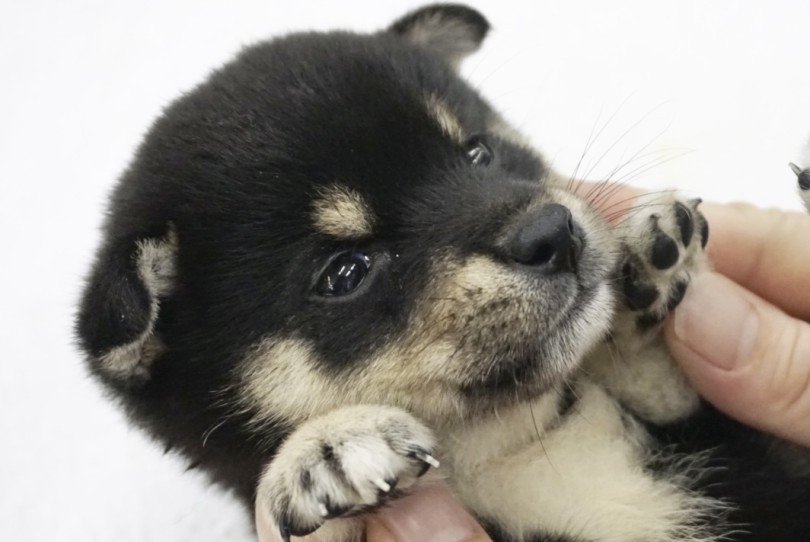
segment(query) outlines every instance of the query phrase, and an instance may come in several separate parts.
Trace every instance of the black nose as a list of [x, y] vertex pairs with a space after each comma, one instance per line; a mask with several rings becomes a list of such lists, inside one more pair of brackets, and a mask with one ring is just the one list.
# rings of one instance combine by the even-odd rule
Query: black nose
[[581, 229], [573, 220], [569, 209], [559, 204], [548, 204], [529, 212], [520, 219], [516, 231], [506, 245], [508, 256], [518, 263], [551, 272], [569, 272], [575, 269], [583, 248], [583, 235]]

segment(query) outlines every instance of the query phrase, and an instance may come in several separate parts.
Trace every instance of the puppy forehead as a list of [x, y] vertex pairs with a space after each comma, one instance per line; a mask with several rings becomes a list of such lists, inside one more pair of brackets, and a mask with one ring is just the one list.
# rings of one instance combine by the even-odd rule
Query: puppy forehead
[[354, 239], [371, 236], [376, 219], [371, 208], [359, 192], [340, 184], [334, 184], [319, 190], [312, 204], [311, 220], [316, 231], [325, 235], [341, 239]]

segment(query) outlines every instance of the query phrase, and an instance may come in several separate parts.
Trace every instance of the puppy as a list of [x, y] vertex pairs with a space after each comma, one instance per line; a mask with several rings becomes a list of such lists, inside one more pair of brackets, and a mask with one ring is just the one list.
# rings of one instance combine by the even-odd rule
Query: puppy
[[735, 423], [703, 404], [672, 363], [657, 334], [662, 320], [679, 303], [693, 275], [704, 268], [708, 227], [694, 202], [669, 193], [646, 200], [617, 224], [608, 224], [594, 209], [607, 187], [579, 196], [482, 97], [458, 76], [456, 68], [485, 38], [489, 25], [480, 13], [460, 5], [434, 5], [410, 13], [379, 33], [364, 35], [343, 32], [295, 34], [252, 46], [169, 107], [153, 126], [112, 195], [104, 235], [80, 305], [76, 332], [93, 371], [141, 428], [184, 455], [251, 506], [255, 498], [284, 538], [317, 531], [323, 540], [361, 541], [363, 515], [420, 484], [441, 477], [498, 542], [798, 541], [810, 536], [810, 490], [801, 452]]

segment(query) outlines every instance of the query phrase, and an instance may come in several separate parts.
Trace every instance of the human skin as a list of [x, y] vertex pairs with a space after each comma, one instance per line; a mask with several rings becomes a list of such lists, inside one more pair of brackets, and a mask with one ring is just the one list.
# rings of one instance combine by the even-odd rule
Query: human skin
[[[706, 203], [699, 207], [709, 222], [710, 234], [706, 249], [714, 270], [694, 277], [681, 303], [664, 325], [664, 336], [673, 355], [698, 391], [718, 408], [740, 421], [805, 446], [810, 445], [810, 323], [810, 216], [803, 213], [761, 209], [745, 204], [718, 205]], [[384, 508], [367, 521], [367, 542], [482, 542], [490, 540], [479, 525], [452, 497], [445, 486], [427, 487]], [[593, 198], [609, 220], [618, 220], [640, 192], [633, 188], [581, 182], [576, 189], [583, 196], [601, 188], [605, 197]], [[280, 542], [274, 530], [264, 520], [261, 511], [256, 512], [259, 542]], [[317, 533], [298, 540], [317, 542]]]

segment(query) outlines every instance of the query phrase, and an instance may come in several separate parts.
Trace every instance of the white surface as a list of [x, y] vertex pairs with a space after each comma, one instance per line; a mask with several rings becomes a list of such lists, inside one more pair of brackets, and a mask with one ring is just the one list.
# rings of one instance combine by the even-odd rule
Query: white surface
[[[4, 2], [0, 9], [0, 229], [2, 251], [0, 327], [0, 540], [249, 541], [253, 531], [236, 505], [159, 450], [126, 425], [84, 375], [80, 358], [71, 344], [72, 311], [95, 244], [105, 197], [151, 120], [166, 103], [250, 41], [292, 30], [338, 27], [369, 31], [385, 25], [419, 2], [136, 1], [122, 2], [56, 1]], [[690, 151], [632, 179], [642, 187], [679, 186], [713, 200], [741, 199], [798, 210], [787, 160], [796, 159], [810, 131], [810, 2], [680, 1], [676, 2], [584, 1], [511, 3], [474, 1], [496, 27], [481, 52], [464, 66], [464, 73], [566, 173], [574, 168], [594, 126], [608, 125], [580, 168], [592, 178], [604, 177], [643, 147], [654, 161]], [[645, 164], [638, 161], [623, 170], [626, 175]]]

